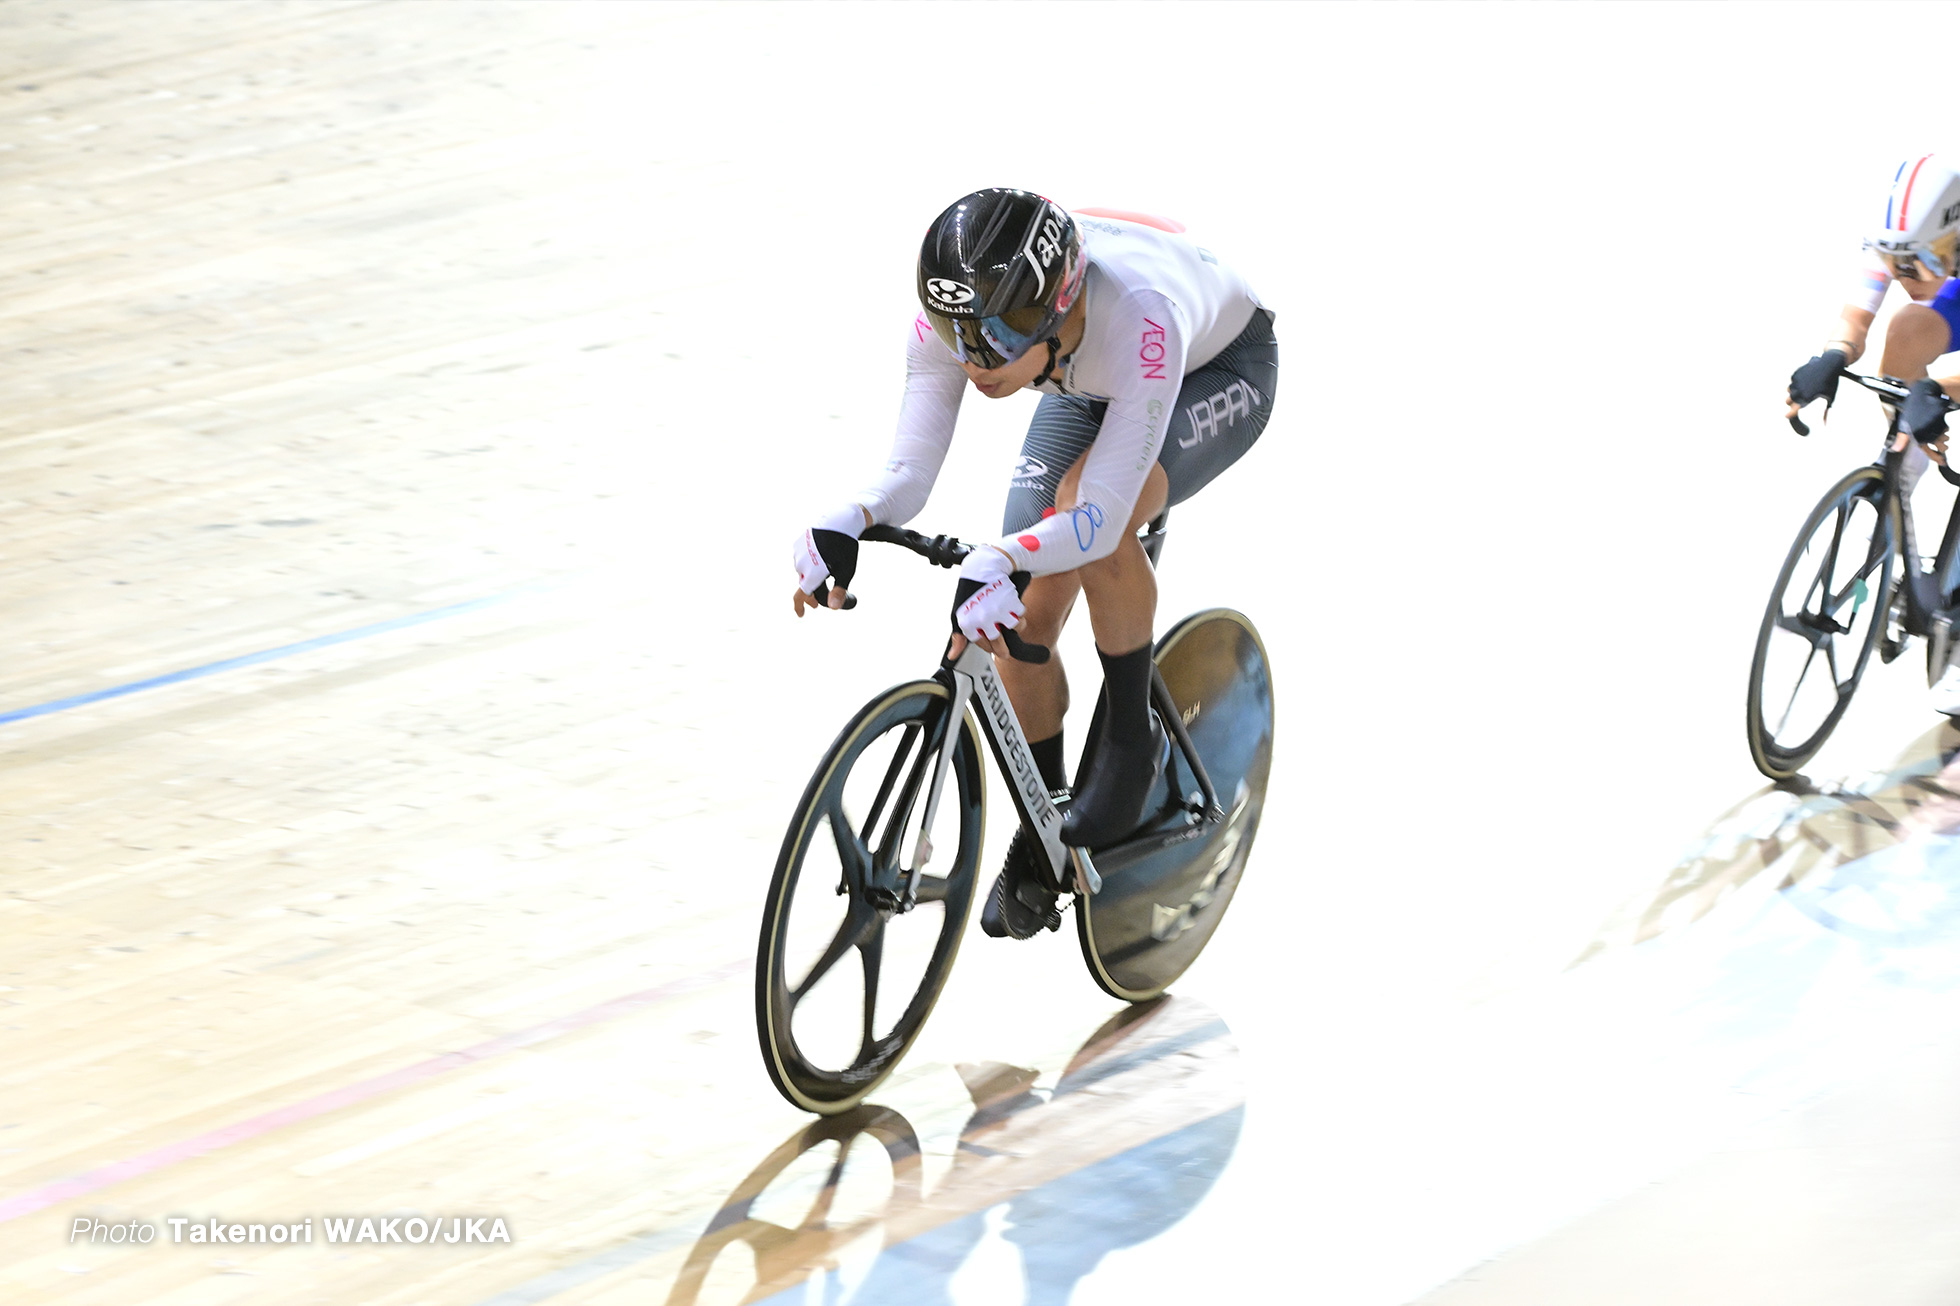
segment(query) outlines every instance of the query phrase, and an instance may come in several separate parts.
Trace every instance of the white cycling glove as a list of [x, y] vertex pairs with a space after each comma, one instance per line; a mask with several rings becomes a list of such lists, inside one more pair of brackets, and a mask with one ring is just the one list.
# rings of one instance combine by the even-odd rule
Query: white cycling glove
[[1013, 565], [1002, 551], [985, 545], [975, 547], [962, 564], [953, 607], [953, 623], [967, 639], [998, 638], [1002, 630], [1017, 627], [1026, 609], [1012, 579]]
[[799, 586], [805, 594], [813, 594], [829, 580], [847, 590], [854, 576], [858, 558], [859, 536], [865, 527], [865, 516], [860, 504], [852, 502], [832, 512], [801, 533], [793, 544], [793, 563], [799, 575]]

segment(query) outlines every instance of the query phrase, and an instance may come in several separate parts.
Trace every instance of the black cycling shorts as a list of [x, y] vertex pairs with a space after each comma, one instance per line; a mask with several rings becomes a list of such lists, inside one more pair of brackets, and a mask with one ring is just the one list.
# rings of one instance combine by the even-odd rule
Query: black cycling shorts
[[[1277, 380], [1277, 349], [1272, 312], [1259, 308], [1244, 331], [1210, 361], [1185, 377], [1158, 459], [1168, 476], [1170, 506], [1188, 499], [1241, 457], [1261, 435], [1271, 415]], [[1060, 480], [1097, 438], [1108, 404], [1078, 396], [1043, 395], [1027, 431], [1006, 501], [1002, 534], [1011, 535], [1036, 525], [1053, 506]]]

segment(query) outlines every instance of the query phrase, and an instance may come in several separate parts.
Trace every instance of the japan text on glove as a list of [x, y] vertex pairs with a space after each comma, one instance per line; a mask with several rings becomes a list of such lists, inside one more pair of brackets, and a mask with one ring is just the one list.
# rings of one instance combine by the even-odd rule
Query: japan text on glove
[[1003, 630], [1017, 627], [1026, 610], [1014, 582], [1012, 563], [1002, 551], [983, 545], [973, 549], [962, 564], [953, 604], [952, 621], [959, 632], [970, 640], [999, 638]]

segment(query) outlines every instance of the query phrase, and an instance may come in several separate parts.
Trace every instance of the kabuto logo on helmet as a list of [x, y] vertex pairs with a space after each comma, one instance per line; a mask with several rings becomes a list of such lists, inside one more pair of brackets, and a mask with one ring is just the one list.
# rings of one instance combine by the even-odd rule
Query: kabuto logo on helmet
[[926, 285], [928, 292], [936, 302], [947, 307], [957, 307], [967, 304], [975, 298], [976, 292], [970, 287], [960, 282], [945, 278], [935, 277], [927, 279]]

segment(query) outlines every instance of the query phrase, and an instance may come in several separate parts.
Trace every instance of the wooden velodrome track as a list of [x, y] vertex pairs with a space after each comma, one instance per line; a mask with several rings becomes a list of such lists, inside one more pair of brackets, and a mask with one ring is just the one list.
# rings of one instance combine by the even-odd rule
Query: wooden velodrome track
[[[962, 49], [971, 12], [935, 7], [22, 1], [0, 4], [0, 614], [0, 1302], [626, 1303], [1280, 1300], [1405, 1303], [1501, 1253], [1436, 1301], [1724, 1300], [1951, 1301], [1950, 1150], [1931, 1146], [1953, 1066], [1899, 1050], [1960, 1027], [1960, 864], [1948, 858], [1960, 736], [1928, 727], [1909, 666], [1872, 676], [1828, 757], [1855, 784], [1762, 792], [1742, 752], [1733, 701], [1764, 585], [1804, 504], [1870, 446], [1868, 426], [1792, 446], [1771, 400], [1793, 346], [1771, 324], [1838, 292], [1795, 283], [1730, 335], [1727, 369], [1682, 377], [1666, 421], [1620, 418], [1584, 443], [1549, 425], [1596, 394], [1601, 359], [1644, 357], [1707, 233], [1674, 220], [1689, 182], [1774, 167], [1788, 120], [1814, 127], [1812, 77], [1733, 48], [1835, 53], [1835, 11], [1643, 10], [1232, 8], [1227, 76], [1265, 133], [1313, 144], [1313, 167], [1269, 166], [1258, 150], [1172, 177], [1164, 160], [1211, 156], [1211, 125], [1132, 105], [1086, 148], [976, 177], [975, 123], [949, 119], [908, 51]], [[1302, 368], [1243, 476], [1177, 510], [1159, 617], [1223, 603], [1253, 614], [1273, 651], [1280, 740], [1258, 854], [1221, 939], [1169, 1003], [1128, 1013], [1093, 989], [1067, 936], [1009, 948], [971, 934], [940, 1008], [874, 1109], [816, 1125], [775, 1096], [755, 1054], [748, 983], [758, 906], [785, 818], [821, 748], [863, 697], [931, 666], [945, 576], [877, 556], [849, 621], [789, 621], [784, 527], [883, 455], [912, 298], [905, 251], [936, 201], [997, 180], [1229, 225]], [[1589, 230], [1627, 262], [1624, 334], [1552, 331], [1503, 258], [1454, 267], [1453, 299], [1537, 362], [1533, 402], [1484, 402], [1484, 356], [1423, 355], [1450, 424], [1380, 495], [1345, 490], [1380, 418], [1373, 377], [1402, 310], [1325, 194], [1398, 194], [1370, 160], [1451, 154], [1450, 252], [1511, 248], [1521, 210], [1586, 179], [1542, 167], [1598, 139], [1625, 141]], [[924, 529], [987, 530], [1026, 408], [969, 404]], [[1201, 9], [1024, 6], [1110, 57], [1080, 69], [1113, 98]], [[313, 1227], [312, 1242], [128, 1245], [72, 1232], [170, 1222]], [[349, 1219], [501, 1222], [509, 1242], [326, 1243], [327, 1220]], [[1499, 611], [1478, 586], [1425, 586], [1419, 629], [1397, 628], [1395, 578], [1433, 557], [1509, 579]], [[1596, 628], [1602, 590], [1693, 635], [1559, 642]], [[1370, 249], [1431, 249], [1434, 212], [1367, 214]], [[1675, 472], [1759, 490], [1725, 537]], [[1821, 265], [1822, 219], [1777, 235], [1769, 263]], [[1633, 695], [1605, 762], [1594, 729], [1599, 684]], [[1336, 583], [1312, 604], [1288, 595], [1295, 543]], [[1741, 1127], [1816, 1099], [1829, 1107], [1722, 1155]], [[1567, 971], [1610, 907], [1640, 891], [1646, 908]], [[850, 235], [879, 252], [849, 279], [813, 257]], [[1832, 1152], [1849, 1114], [1870, 1151]], [[997, 786], [984, 872], [1005, 841]], [[1344, 123], [1361, 105], [1395, 150]], [[1866, 1253], [1905, 1267], [1878, 1292]]]
[[[853, 1159], [827, 1221], [803, 1217], [846, 1133], [809, 1138], [763, 1079], [749, 1033], [748, 952], [776, 830], [844, 702], [762, 748], [727, 731], [728, 707], [766, 679], [759, 599], [733, 617], [662, 623], [649, 558], [714, 467], [686, 436], [736, 380], [680, 323], [722, 285], [682, 218], [654, 219], [701, 170], [628, 167], [579, 106], [594, 60], [658, 62], [679, 12], [650, 8], [253, 3], [0, 7], [7, 205], [0, 222], [9, 401], [0, 420], [5, 505], [0, 597], [11, 637], [0, 683], [4, 955], [0, 964], [0, 1299], [73, 1303], [745, 1300], [932, 1231], [972, 1248], [971, 1214], [1153, 1142], [1185, 1188], [1050, 1266], [1063, 1283], [1188, 1208], [1233, 1150], [1239, 1098], [1223, 1025], [1188, 1003], [1094, 1035], [1111, 1012], [1062, 940], [1021, 972], [1068, 995], [1032, 1042], [1001, 1020], [1001, 1065], [950, 1068], [959, 1051], [923, 1044], [890, 1092]], [[314, 1224], [304, 1246], [91, 1245], [73, 1225], [171, 1219]], [[501, 1218], [510, 1241], [479, 1245], [325, 1245], [326, 1218]], [[758, 1167], [771, 1179], [793, 1164], [781, 1210], [715, 1215]], [[782, 631], [783, 569], [773, 524], [767, 536], [767, 622]], [[712, 1224], [758, 1252], [695, 1245]], [[990, 1016], [952, 1006], [939, 1021], [985, 1031]]]

